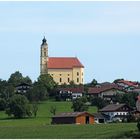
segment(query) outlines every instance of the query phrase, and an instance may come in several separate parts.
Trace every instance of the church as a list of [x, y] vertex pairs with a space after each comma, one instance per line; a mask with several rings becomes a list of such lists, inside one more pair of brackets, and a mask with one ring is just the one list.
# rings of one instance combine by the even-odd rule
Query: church
[[54, 81], [60, 85], [65, 83], [68, 84], [72, 81], [76, 84], [84, 84], [84, 67], [77, 57], [49, 57], [48, 54], [48, 45], [47, 41], [44, 36], [42, 41], [40, 53], [40, 74], [49, 74], [53, 77]]

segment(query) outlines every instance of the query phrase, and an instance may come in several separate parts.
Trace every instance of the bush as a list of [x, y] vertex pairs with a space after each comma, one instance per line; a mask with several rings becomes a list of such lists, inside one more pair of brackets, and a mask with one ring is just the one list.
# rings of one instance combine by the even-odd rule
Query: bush
[[16, 118], [22, 118], [27, 116], [31, 116], [32, 115], [31, 113], [31, 109], [29, 103], [29, 102], [25, 96], [21, 95], [17, 94], [19, 95], [14, 95], [14, 96], [10, 98], [8, 105], [8, 108], [6, 110], [6, 115], [7, 113], [10, 117], [12, 115]]
[[75, 111], [73, 112], [81, 112], [89, 110], [88, 109], [88, 105], [86, 105], [87, 99], [84, 97], [83, 97], [73, 100], [72, 104], [73, 102], [73, 104], [71, 108]]
[[140, 132], [140, 118], [137, 123], [137, 127], [139, 132]]
[[127, 117], [127, 122], [137, 122], [137, 118], [133, 117], [135, 116], [131, 114]]
[[91, 105], [93, 106], [97, 106], [98, 109], [100, 109], [104, 107], [109, 104], [109, 102], [99, 97], [92, 97], [91, 100]]

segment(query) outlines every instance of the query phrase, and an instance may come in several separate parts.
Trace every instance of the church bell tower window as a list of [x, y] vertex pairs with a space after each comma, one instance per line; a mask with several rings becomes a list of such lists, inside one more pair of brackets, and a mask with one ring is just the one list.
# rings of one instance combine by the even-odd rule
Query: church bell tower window
[[46, 58], [46, 52], [45, 50], [44, 55]]

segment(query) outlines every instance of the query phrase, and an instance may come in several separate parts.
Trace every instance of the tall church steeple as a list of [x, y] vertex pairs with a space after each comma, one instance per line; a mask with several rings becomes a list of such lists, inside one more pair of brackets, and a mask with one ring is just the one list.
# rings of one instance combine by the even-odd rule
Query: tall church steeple
[[47, 39], [46, 41], [45, 35], [42, 41], [42, 45], [46, 45], [47, 43], [46, 44]]
[[45, 35], [42, 41], [40, 53], [40, 74], [47, 74], [48, 72], [47, 66], [48, 58], [48, 46], [47, 41], [45, 37]]

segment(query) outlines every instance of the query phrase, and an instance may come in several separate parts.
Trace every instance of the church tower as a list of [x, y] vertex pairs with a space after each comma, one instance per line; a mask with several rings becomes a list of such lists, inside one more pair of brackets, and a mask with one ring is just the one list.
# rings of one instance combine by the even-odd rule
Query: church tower
[[47, 64], [48, 60], [48, 48], [47, 39], [46, 41], [45, 36], [42, 41], [40, 53], [40, 74], [42, 75], [43, 74], [47, 74], [48, 72]]

